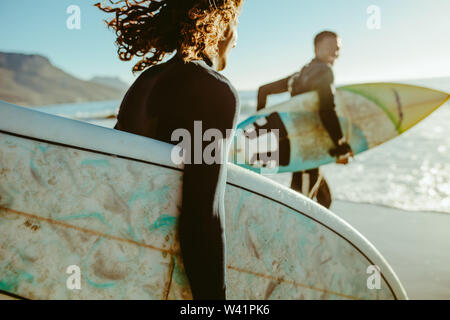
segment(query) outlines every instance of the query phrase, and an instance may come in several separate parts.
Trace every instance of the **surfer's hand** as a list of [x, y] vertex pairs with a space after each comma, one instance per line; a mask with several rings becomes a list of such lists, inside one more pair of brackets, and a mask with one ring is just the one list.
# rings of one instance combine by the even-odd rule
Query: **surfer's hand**
[[330, 150], [329, 153], [332, 157], [336, 157], [336, 163], [341, 164], [348, 164], [350, 159], [353, 158], [353, 151], [350, 145], [346, 142], [342, 140], [340, 141], [339, 142], [339, 146]]
[[338, 156], [336, 162], [338, 164], [340, 164], [347, 165], [353, 157], [353, 153], [351, 150], [350, 152], [344, 155]]

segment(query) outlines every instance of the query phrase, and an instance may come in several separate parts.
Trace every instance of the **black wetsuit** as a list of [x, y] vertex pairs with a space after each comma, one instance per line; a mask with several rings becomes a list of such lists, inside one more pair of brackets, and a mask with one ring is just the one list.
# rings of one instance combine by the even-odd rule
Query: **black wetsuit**
[[[320, 119], [327, 130], [336, 147], [343, 136], [339, 123], [335, 109], [334, 96], [334, 75], [331, 66], [317, 59], [313, 59], [310, 63], [303, 67], [300, 72], [280, 80], [261, 87], [258, 93], [258, 104], [257, 109], [259, 110], [265, 107], [268, 95], [281, 93], [290, 91], [292, 97], [309, 91], [317, 91], [319, 96], [320, 105], [319, 110]], [[301, 172], [295, 172], [292, 179], [291, 188], [302, 193], [303, 185], [305, 182], [304, 176], [306, 173], [309, 177], [308, 189], [310, 194], [316, 183], [320, 183], [315, 193], [311, 196], [316, 198], [319, 203], [328, 208], [331, 206], [331, 196], [328, 185], [325, 180], [321, 175], [318, 168]]]
[[[169, 61], [150, 68], [143, 72], [130, 88], [121, 104], [116, 129], [125, 131], [174, 144], [178, 143], [171, 140], [172, 131], [183, 128], [190, 132], [192, 144], [194, 143], [194, 121], [202, 121], [203, 134], [209, 128], [219, 129], [226, 138], [226, 130], [235, 128], [238, 114], [239, 100], [237, 92], [227, 79], [213, 69], [209, 60], [185, 63], [176, 56]], [[224, 212], [224, 193], [226, 182], [226, 165], [218, 164], [208, 165], [204, 163], [200, 164], [186, 164], [184, 169], [181, 212], [178, 226], [181, 251], [186, 273], [189, 279], [194, 299], [225, 299], [225, 250], [224, 235], [220, 217]], [[203, 149], [210, 142], [203, 142]], [[192, 163], [194, 162], [192, 150]]]

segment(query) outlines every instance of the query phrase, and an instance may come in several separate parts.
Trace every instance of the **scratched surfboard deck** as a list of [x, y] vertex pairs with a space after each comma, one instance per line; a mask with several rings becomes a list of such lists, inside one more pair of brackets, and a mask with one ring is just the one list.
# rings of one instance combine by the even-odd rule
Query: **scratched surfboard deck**
[[[263, 172], [262, 168], [277, 166], [278, 172], [293, 172], [316, 168], [336, 160], [327, 153], [334, 145], [323, 125], [318, 114], [318, 96], [316, 92], [310, 92], [295, 97], [288, 101], [267, 109], [262, 110], [244, 121], [237, 127], [243, 130], [238, 132], [235, 141], [235, 147], [230, 154], [230, 161], [257, 172]], [[336, 111], [338, 115], [343, 133], [349, 142], [355, 154], [360, 153], [393, 139], [412, 127], [429, 115], [449, 99], [449, 95], [443, 92], [411, 85], [388, 83], [368, 83], [341, 87], [337, 89], [335, 97]], [[266, 129], [269, 135], [257, 135], [255, 129]], [[278, 138], [270, 134], [270, 129], [280, 129]], [[272, 141], [268, 149], [266, 141]]]
[[[184, 272], [175, 230], [179, 212], [182, 169], [170, 163], [171, 146], [154, 140], [55, 116], [0, 102], [0, 291], [29, 299], [191, 299], [191, 292]], [[397, 277], [378, 251], [360, 234], [337, 216], [307, 199], [254, 173], [230, 164], [226, 191], [227, 285], [227, 299], [405, 299], [406, 295]], [[67, 268], [73, 265], [80, 267], [81, 290], [70, 290], [67, 286]], [[366, 269], [371, 265], [380, 266], [380, 289], [368, 290]]]

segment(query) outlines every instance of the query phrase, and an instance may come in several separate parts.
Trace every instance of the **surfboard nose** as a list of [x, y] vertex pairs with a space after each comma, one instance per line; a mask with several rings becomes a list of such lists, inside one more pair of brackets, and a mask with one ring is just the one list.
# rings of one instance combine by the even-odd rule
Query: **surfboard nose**
[[450, 97], [448, 93], [424, 87], [394, 83], [373, 83], [371, 84], [362, 84], [346, 86], [340, 88], [341, 90], [348, 91], [358, 94], [373, 102], [385, 112], [391, 120], [396, 128], [399, 134], [403, 133], [424, 119], [448, 101]]

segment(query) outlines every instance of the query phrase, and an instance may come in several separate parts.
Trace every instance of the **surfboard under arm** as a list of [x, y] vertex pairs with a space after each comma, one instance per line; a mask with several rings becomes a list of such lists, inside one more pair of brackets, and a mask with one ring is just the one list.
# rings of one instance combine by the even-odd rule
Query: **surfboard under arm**
[[[6, 104], [0, 103], [0, 254], [0, 290], [30, 299], [190, 299], [191, 295], [179, 251], [176, 229], [181, 194], [182, 168], [173, 165], [170, 160], [171, 146], [149, 139], [76, 121], [61, 118]], [[311, 201], [265, 178], [229, 164], [226, 194], [227, 299], [403, 299], [407, 297], [397, 277], [379, 252], [361, 235], [343, 220]], [[80, 266], [81, 290], [71, 290], [67, 284], [67, 267]], [[370, 290], [367, 285], [367, 269], [374, 265], [380, 267], [379, 290]]]

